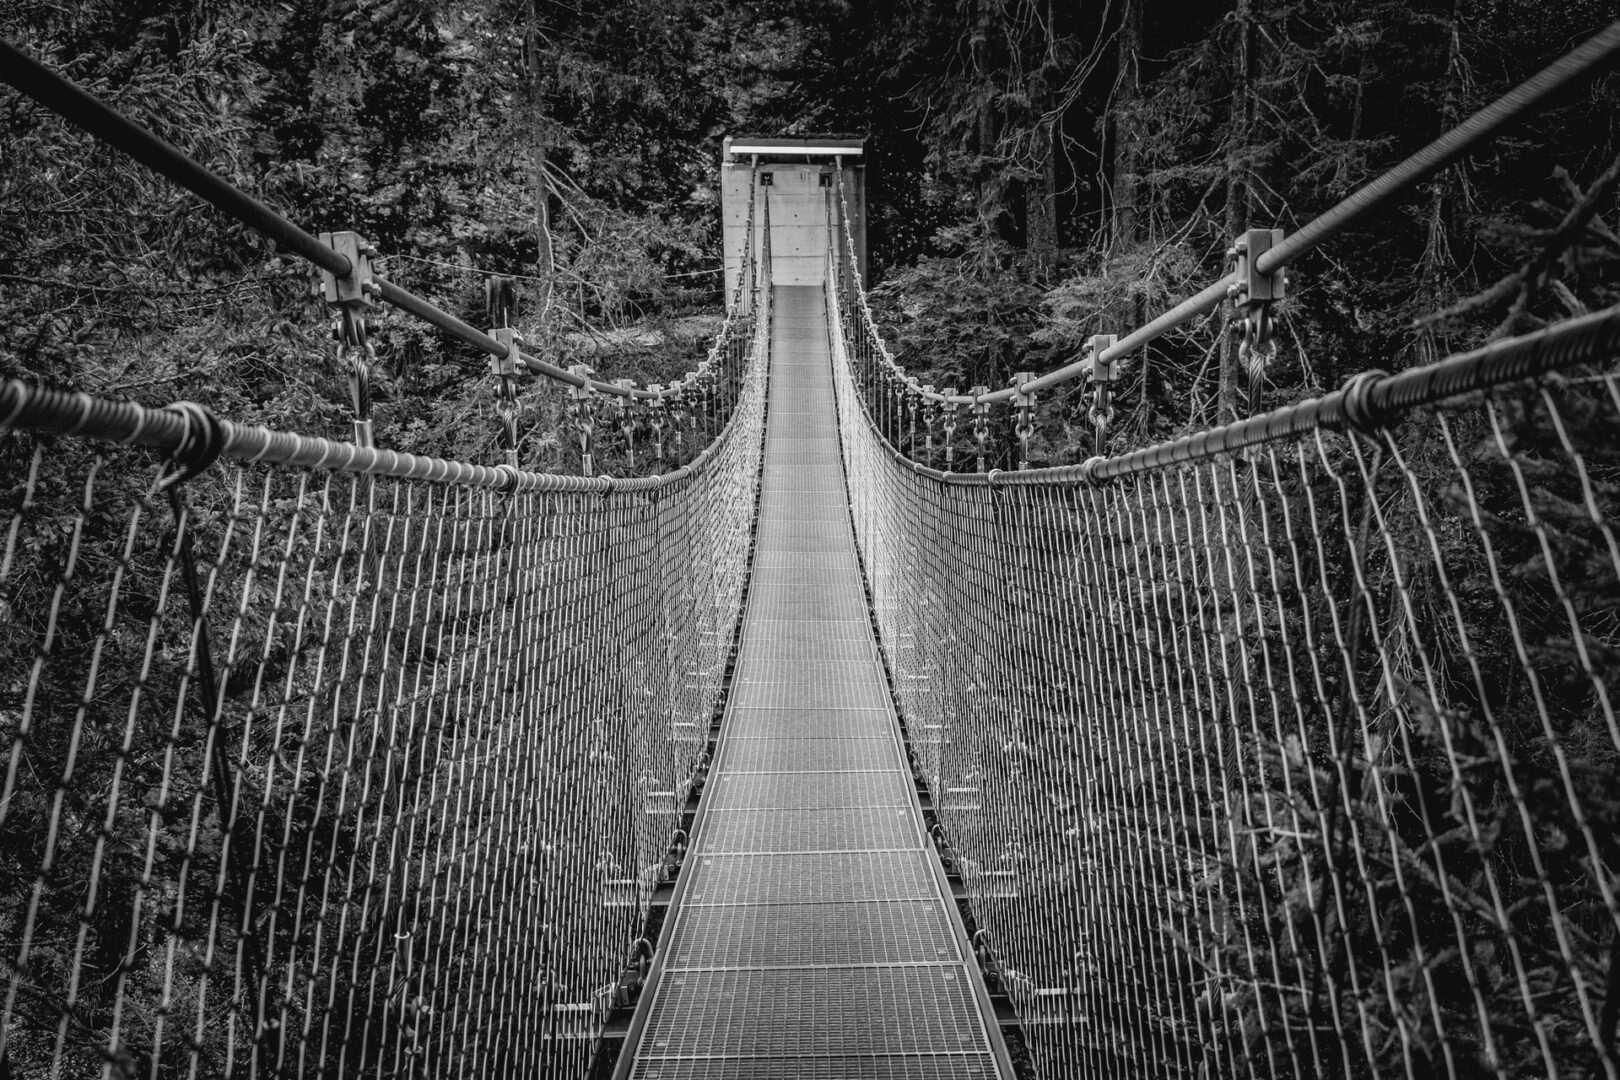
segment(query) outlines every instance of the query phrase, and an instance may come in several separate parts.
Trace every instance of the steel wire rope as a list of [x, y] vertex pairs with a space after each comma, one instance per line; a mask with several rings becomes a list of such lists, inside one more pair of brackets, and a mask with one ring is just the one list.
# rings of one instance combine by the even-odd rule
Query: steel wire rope
[[[1596, 76], [1620, 56], [1620, 23], [1614, 23], [1326, 210], [1257, 258], [1255, 271], [1262, 276], [1275, 273], [1351, 224], [1538, 110], [1556, 96]], [[1091, 373], [1094, 364], [1114, 362], [1221, 303], [1237, 280], [1235, 273], [1227, 275], [1124, 336], [1098, 354], [1049, 371], [1025, 383], [975, 396], [919, 392], [925, 400], [963, 404], [1007, 402], [1018, 393], [1037, 393]], [[854, 281], [851, 291], [878, 356], [898, 380], [905, 377], [876, 333], [862, 282]], [[836, 182], [840, 200], [844, 199], [841, 169]], [[847, 203], [843, 226], [848, 233]]]
[[[212, 206], [328, 273], [344, 279], [355, 271], [350, 259], [261, 201], [248, 194], [4, 39], [0, 39], [0, 78], [66, 120], [194, 194]], [[373, 275], [378, 297], [455, 338], [501, 360], [510, 356], [509, 347], [424, 299], [378, 275]], [[605, 395], [647, 401], [674, 395], [673, 389], [660, 394], [589, 378], [525, 353], [519, 358], [530, 371], [561, 383]]]
[[[1284, 1076], [1337, 1070], [1459, 1074], [1475, 1060], [1499, 1076], [1518, 1066], [1553, 1076], [1614, 1069], [1595, 995], [1603, 937], [1616, 912], [1609, 883], [1532, 858], [1522, 877], [1504, 881], [1487, 854], [1499, 827], [1479, 817], [1480, 770], [1498, 774], [1520, 851], [1534, 857], [1556, 819], [1586, 868], [1605, 858], [1602, 837], [1581, 825], [1592, 799], [1550, 719], [1559, 705], [1539, 685], [1507, 562], [1492, 540], [1504, 520], [1482, 510], [1483, 445], [1501, 466], [1488, 497], [1510, 499], [1542, 569], [1526, 568], [1563, 633], [1592, 736], [1620, 747], [1592, 621], [1570, 583], [1570, 538], [1554, 529], [1540, 484], [1569, 483], [1565, 504], [1592, 537], [1587, 574], [1620, 575], [1620, 546], [1601, 490], [1593, 409], [1620, 416], [1620, 385], [1614, 377], [1544, 377], [1524, 394], [1513, 383], [1614, 356], [1612, 311], [1394, 378], [1364, 377], [1333, 399], [1267, 417], [1240, 433], [1215, 432], [1092, 490], [1079, 469], [963, 477], [917, 466], [897, 453], [881, 418], [887, 397], [870, 402], [830, 287], [836, 387], [860, 553], [869, 570], [882, 647], [895, 674], [904, 719], [999, 966], [1038, 974], [1060, 918], [1031, 894], [1000, 906], [974, 878], [1045, 831], [1019, 818], [1044, 815], [1036, 776], [996, 762], [1000, 741], [1040, 715], [1046, 682], [1088, 723], [1084, 742], [1051, 753], [1072, 760], [1081, 815], [1099, 814], [1096, 875], [1073, 880], [1090, 902], [1080, 946], [1093, 954], [1071, 1026], [1025, 1028], [1033, 1059], [1060, 1075], [1108, 1075], [1133, 1062], [1177, 1061], [1221, 1075]], [[1533, 716], [1535, 748], [1509, 750], [1478, 659], [1477, 590], [1450, 577], [1447, 545], [1462, 522], [1472, 530]], [[1422, 425], [1443, 439], [1464, 504], [1452, 509], [1405, 454]], [[1484, 727], [1500, 748], [1483, 757], [1440, 675], [1442, 662], [1474, 671]], [[1452, 625], [1448, 632], [1421, 614], [1402, 514], [1412, 515]], [[1551, 783], [1537, 802], [1515, 778], [1522, 754], [1542, 754]], [[1434, 770], [1456, 800], [1449, 811], [1420, 792]], [[1546, 432], [1559, 460], [1541, 459], [1524, 431]], [[1450, 434], [1464, 419], [1484, 428], [1482, 445]], [[1073, 679], [1043, 666], [1046, 650], [1062, 650]], [[977, 780], [974, 811], [948, 789]], [[1523, 904], [1533, 904], [1546, 930], [1521, 926]], [[1164, 889], [1177, 898], [1160, 907], [1134, 899]], [[929, 696], [911, 691], [913, 676], [931, 679]], [[934, 726], [947, 745], [917, 740]], [[1032, 925], [1048, 929], [1030, 954]], [[1166, 960], [1146, 974], [1161, 940]], [[1041, 608], [1048, 592], [1068, 607]]]
[[[221, 632], [225, 703], [195, 720], [188, 703], [203, 622], [173, 623], [177, 555], [144, 539], [150, 515], [122, 464], [142, 455], [114, 447], [98, 450], [70, 515], [70, 557], [55, 569], [37, 563], [43, 471], [73, 470], [77, 440], [18, 442], [33, 464], [8, 528], [0, 589], [43, 575], [52, 623], [25, 653], [23, 721], [5, 734], [10, 765], [0, 799], [0, 828], [34, 812], [49, 840], [42, 865], [21, 868], [34, 900], [15, 929], [8, 925], [4, 1042], [35, 991], [29, 940], [59, 956], [67, 986], [89, 987], [93, 955], [158, 956], [152, 971], [131, 960], [107, 982], [115, 1022], [96, 1038], [110, 1065], [147, 1051], [164, 1067], [320, 1076], [401, 1068], [495, 1076], [513, 1068], [567, 1076], [584, 1069], [599, 1023], [596, 989], [617, 976], [647, 902], [611, 908], [594, 871], [601, 838], [644, 890], [672, 827], [638, 777], [666, 782], [694, 774], [701, 747], [657, 733], [707, 724], [717, 698], [727, 628], [735, 624], [760, 454], [766, 307], [733, 366], [743, 385], [717, 440], [691, 466], [648, 480], [583, 482], [382, 453], [220, 423], [222, 447], [244, 467], [222, 475], [223, 507], [196, 517], [209, 546], [199, 604]], [[69, 829], [69, 781], [104, 764], [92, 754], [42, 782], [19, 766], [49, 751], [44, 735], [59, 729], [79, 743], [122, 696], [126, 740], [101, 801], [108, 823], [135, 813], [145, 862], [125, 903], [116, 888], [124, 839]], [[0, 390], [0, 414], [12, 430], [86, 434], [173, 449], [193, 436], [187, 415], [10, 384]], [[106, 611], [82, 690], [59, 697], [56, 658], [80, 647], [53, 627], [82, 591]], [[74, 998], [44, 1008], [52, 1033], [45, 1043], [11, 1040], [12, 1060], [72, 1072], [82, 1035]], [[89, 861], [83, 927], [110, 917], [127, 935], [111, 947], [101, 930], [59, 938], [57, 860]], [[86, 528], [104, 518], [124, 527], [124, 557], [110, 582], [77, 568]], [[686, 580], [696, 580], [710, 600], [668, 648], [648, 618]], [[647, 556], [681, 520], [694, 525], [690, 556], [655, 572]], [[568, 796], [593, 798], [596, 776], [611, 777], [599, 829], [568, 813]], [[688, 684], [668, 718], [640, 697], [644, 672], [659, 685]], [[611, 718], [611, 735], [581, 743], [560, 720], [583, 713]], [[226, 792], [216, 799], [205, 761], [216, 744], [227, 751]], [[632, 748], [617, 766], [591, 763], [589, 749], [623, 740]], [[139, 637], [125, 645], [121, 609], [137, 601]], [[592, 656], [618, 655], [620, 674], [598, 678]], [[150, 565], [153, 595], [126, 585]], [[671, 668], [670, 656], [693, 656], [691, 678]], [[109, 454], [120, 463], [116, 486], [101, 478]], [[138, 802], [149, 782], [169, 793]]]

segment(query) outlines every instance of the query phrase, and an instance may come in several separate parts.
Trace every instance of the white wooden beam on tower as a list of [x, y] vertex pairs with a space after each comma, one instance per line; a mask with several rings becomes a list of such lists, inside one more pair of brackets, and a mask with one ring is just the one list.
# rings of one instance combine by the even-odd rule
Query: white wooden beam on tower
[[[864, 144], [862, 139], [740, 136], [725, 139], [722, 162], [723, 242], [728, 303], [734, 291], [743, 259], [751, 174], [757, 165], [756, 199], [769, 199], [773, 259], [772, 278], [776, 285], [820, 285], [829, 242], [842, 240], [835, 175], [840, 163], [860, 276], [865, 281], [866, 267]], [[764, 222], [763, 203], [756, 207], [756, 222]], [[834, 228], [829, 229], [829, 211]]]

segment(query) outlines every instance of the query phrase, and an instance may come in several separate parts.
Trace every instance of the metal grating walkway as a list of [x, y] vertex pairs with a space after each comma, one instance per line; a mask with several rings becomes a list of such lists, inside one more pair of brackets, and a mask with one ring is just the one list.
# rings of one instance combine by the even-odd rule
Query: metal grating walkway
[[822, 291], [818, 286], [776, 288], [769, 415], [756, 553], [742, 640], [718, 754], [645, 1013], [631, 1073], [637, 1079], [755, 1078], [956, 1080], [999, 1076], [976, 981], [906, 773], [898, 731], [870, 627], [850, 523], [839, 448]]

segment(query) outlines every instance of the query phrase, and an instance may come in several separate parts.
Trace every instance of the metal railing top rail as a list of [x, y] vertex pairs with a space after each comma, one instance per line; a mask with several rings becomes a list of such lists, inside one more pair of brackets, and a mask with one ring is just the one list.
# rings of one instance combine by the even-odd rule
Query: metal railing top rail
[[79, 436], [170, 451], [177, 459], [192, 459], [196, 472], [221, 456], [247, 463], [275, 464], [517, 492], [534, 491], [591, 492], [654, 491], [678, 482], [695, 473], [726, 443], [738, 419], [735, 410], [717, 436], [691, 462], [668, 473], [642, 477], [580, 476], [531, 472], [506, 465], [492, 466], [384, 450], [221, 419], [201, 407], [186, 402], [160, 408], [35, 385], [11, 378], [0, 384], [0, 429], [60, 436]]
[[[355, 269], [350, 259], [272, 208], [244, 192], [166, 141], [8, 42], [0, 38], [0, 79], [76, 126], [193, 193], [216, 208], [336, 277], [347, 278]], [[502, 360], [513, 351], [500, 341], [378, 274], [371, 277], [382, 300], [444, 331], [453, 338]], [[660, 391], [623, 386], [585, 376], [518, 351], [520, 360], [529, 371], [572, 387], [588, 387], [601, 394], [641, 400], [663, 400], [679, 394], [683, 388], [679, 382]]]
[[[1501, 133], [1506, 127], [1543, 107], [1552, 96], [1598, 74], [1620, 56], [1620, 25], [1617, 21], [1314, 218], [1256, 258], [1254, 271], [1261, 276], [1277, 272], [1360, 218]], [[1217, 307], [1239, 281], [1238, 273], [1232, 272], [1131, 332], [1096, 356], [1089, 355], [1023, 383], [978, 395], [965, 394], [947, 395], [923, 390], [912, 378], [906, 380], [922, 400], [959, 405], [1006, 402], [1021, 394], [1035, 393], [1089, 374], [1097, 362], [1105, 365], [1130, 354], [1186, 322]]]

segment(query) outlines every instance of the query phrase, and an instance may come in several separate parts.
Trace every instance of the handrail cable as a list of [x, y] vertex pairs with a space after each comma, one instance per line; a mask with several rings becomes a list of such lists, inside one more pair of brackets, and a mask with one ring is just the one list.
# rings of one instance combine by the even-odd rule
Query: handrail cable
[[[517, 491], [605, 492], [658, 490], [695, 473], [724, 444], [738, 417], [734, 411], [716, 437], [689, 463], [668, 473], [640, 477], [584, 476], [544, 473], [392, 451], [215, 418], [221, 433], [220, 456], [244, 462], [286, 465], [392, 478], [441, 482], [467, 487]], [[53, 435], [74, 435], [174, 451], [187, 442], [192, 421], [178, 405], [158, 408], [7, 379], [0, 386], [0, 430], [32, 431]]]
[[[1368, 432], [1385, 425], [1399, 413], [1609, 356], [1620, 350], [1620, 304], [1588, 315], [1569, 319], [1540, 331], [1496, 342], [1392, 375], [1378, 368], [1353, 375], [1340, 389], [1318, 398], [1309, 398], [1243, 420], [1197, 432], [1120, 455], [1043, 468], [967, 473], [936, 469], [910, 459], [882, 433], [869, 409], [865, 414], [883, 446], [918, 474], [956, 485], [1075, 483], [1099, 484], [1115, 478], [1215, 456], [1256, 445], [1291, 438], [1311, 430], [1348, 428]], [[857, 284], [851, 291], [867, 335], [880, 344], [863, 289]], [[855, 249], [841, 177], [838, 187], [846, 256], [854, 266]], [[932, 399], [957, 404], [972, 403], [972, 395], [932, 395]], [[912, 381], [908, 383], [915, 393], [924, 394]], [[884, 353], [892, 368], [899, 367]]]
[[[1252, 417], [1110, 457], [1095, 457], [1080, 463], [1016, 471], [997, 470], [986, 473], [949, 473], [910, 461], [914, 471], [951, 484], [999, 485], [1089, 482], [1093, 484], [1291, 438], [1316, 429], [1372, 431], [1410, 411], [1620, 353], [1620, 304], [1537, 331], [1394, 374], [1372, 369], [1352, 377], [1344, 386], [1319, 398], [1310, 398]], [[911, 461], [895, 448], [896, 459]]]
[[[1472, 149], [1500, 134], [1506, 127], [1542, 107], [1551, 96], [1597, 74], [1620, 55], [1620, 22], [1616, 22], [1363, 186], [1257, 257], [1254, 270], [1261, 275], [1273, 274], [1373, 210], [1452, 163]], [[1087, 356], [1025, 382], [980, 395], [960, 394], [948, 396], [915, 388], [922, 400], [961, 405], [1005, 402], [1020, 394], [1035, 393], [1091, 373], [1094, 363], [1108, 364], [1135, 351], [1186, 322], [1217, 307], [1240, 278], [1234, 271], [1134, 330], [1096, 356]], [[865, 282], [860, 283], [864, 306]], [[898, 367], [883, 349], [891, 366]]]
[[[0, 78], [76, 126], [193, 193], [222, 212], [337, 277], [346, 277], [354, 270], [350, 260], [283, 215], [230, 183], [169, 143], [7, 41], [0, 39]], [[509, 347], [444, 310], [379, 275], [373, 275], [381, 299], [496, 358], [507, 359]], [[577, 388], [589, 387], [598, 393], [640, 400], [660, 400], [682, 392], [679, 383], [658, 392], [593, 379], [518, 351], [521, 360], [531, 372]]]

